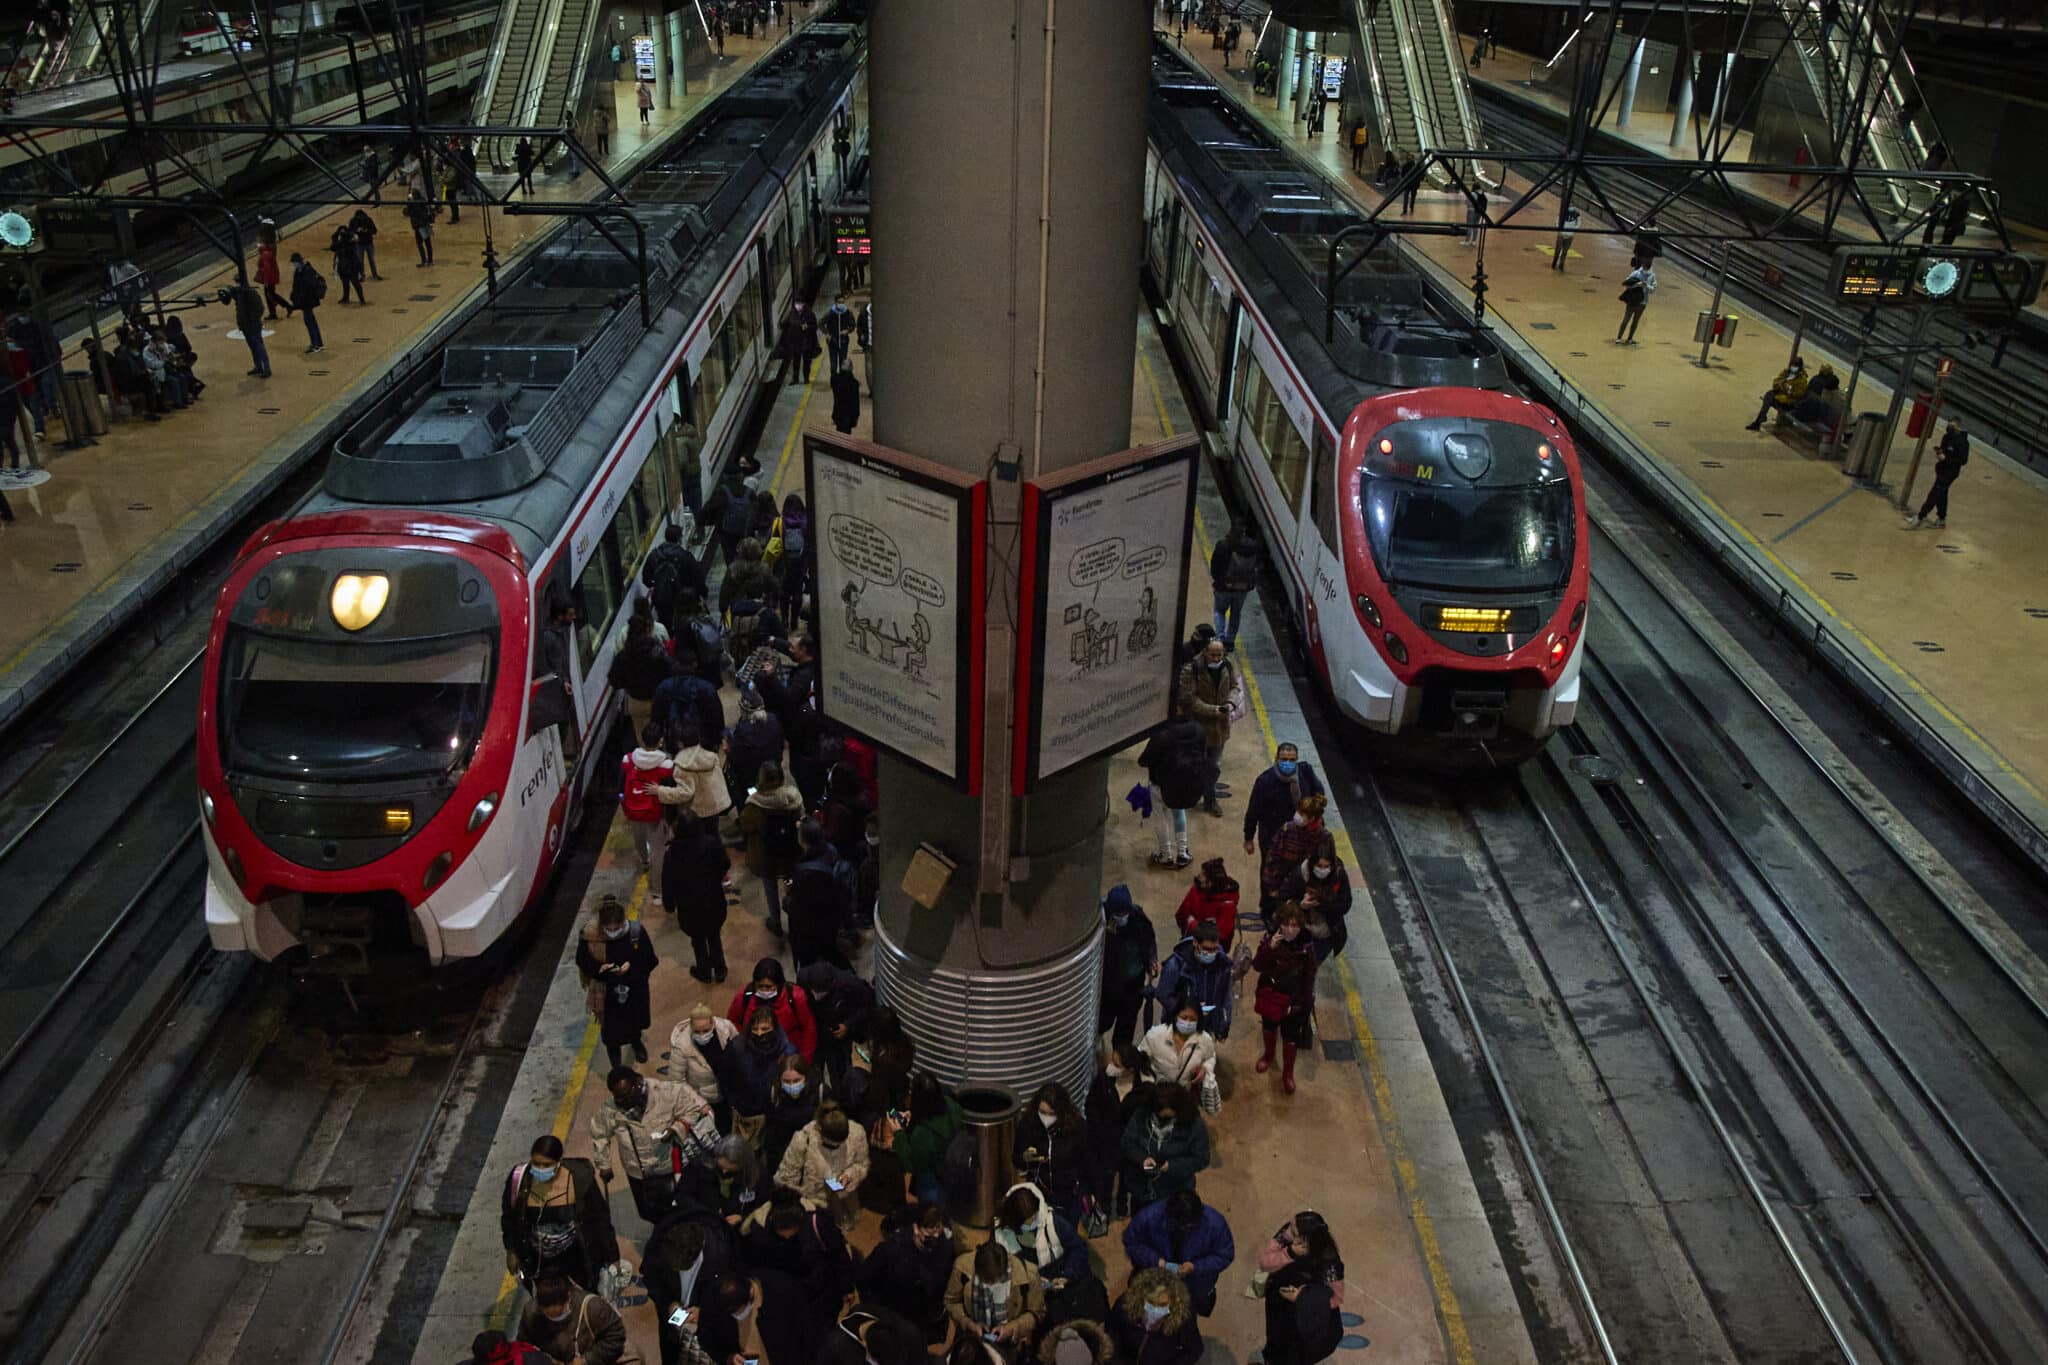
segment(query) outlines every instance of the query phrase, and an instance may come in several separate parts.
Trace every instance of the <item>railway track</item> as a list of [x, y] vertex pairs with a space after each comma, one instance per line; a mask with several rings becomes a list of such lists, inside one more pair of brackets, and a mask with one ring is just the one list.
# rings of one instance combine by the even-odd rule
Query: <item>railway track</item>
[[[2015, 457], [2048, 468], [2048, 359], [2037, 328], [2016, 321], [2007, 345], [1994, 347], [1973, 339], [1994, 330], [1985, 322], [1946, 312], [1931, 319], [1915, 373], [1926, 374], [1937, 354], [1955, 359], [1955, 371], [1944, 385], [1944, 405], [1966, 416], [1975, 432]], [[1790, 328], [1805, 325], [1807, 334], [1853, 360], [1866, 334], [1873, 353], [1864, 361], [1864, 371], [1896, 386], [1900, 381], [1899, 358], [1914, 330], [1909, 310], [1874, 310], [1874, 326], [1866, 333], [1863, 318], [1834, 302], [1825, 289], [1832, 256], [1795, 238], [1769, 243], [1734, 243], [1727, 248], [1728, 291], [1745, 307]], [[1718, 241], [1749, 231], [1732, 202], [1716, 205], [1695, 194], [1658, 210], [1666, 258], [1681, 260], [1698, 278], [1717, 279], [1724, 264]], [[1687, 170], [1676, 162], [1668, 176], [1604, 169], [1598, 178], [1607, 202], [1588, 193], [1574, 196], [1588, 224], [1632, 228]], [[1562, 135], [1550, 117], [1522, 102], [1475, 83], [1474, 93], [1484, 106], [1489, 146], [1554, 155], [1562, 149]], [[1605, 149], [1619, 155], [1640, 153], [1633, 145], [1616, 143]], [[1794, 221], [1786, 230], [1801, 232], [1807, 225]], [[1762, 205], [1749, 210], [1752, 218], [1763, 215]], [[1617, 223], [1607, 205], [1627, 219]], [[1911, 393], [1932, 379], [1915, 380]]]
[[[2005, 923], [1945, 872], [1877, 793], [1856, 779], [1703, 616], [1672, 605], [1684, 596], [1671, 575], [1604, 536], [1596, 551], [1596, 625], [1581, 724], [1538, 761], [1492, 780], [1454, 785], [1387, 771], [1366, 772], [1378, 847], [1413, 939], [1434, 961], [1428, 993], [1455, 1002], [1456, 1052], [1474, 1060], [1494, 1126], [1512, 1140], [1514, 1172], [1501, 1180], [1545, 1211], [1542, 1255], [1569, 1302], [1532, 1303], [1559, 1354], [1628, 1359], [2032, 1361], [2048, 1338], [2048, 1179], [2039, 1048], [2048, 1038], [2037, 965]], [[1492, 1149], [1466, 1136], [1477, 1161]]]

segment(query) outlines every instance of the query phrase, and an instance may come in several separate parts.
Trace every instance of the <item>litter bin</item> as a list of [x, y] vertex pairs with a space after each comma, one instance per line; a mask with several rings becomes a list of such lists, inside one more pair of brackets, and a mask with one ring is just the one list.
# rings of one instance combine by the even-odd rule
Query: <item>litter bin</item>
[[105, 434], [108, 430], [106, 414], [89, 371], [66, 371], [62, 374], [65, 392], [63, 411], [67, 413], [75, 412], [81, 414], [84, 431], [73, 436], [96, 436]]
[[949, 1171], [948, 1210], [955, 1221], [973, 1227], [991, 1227], [1002, 1195], [1014, 1181], [1012, 1154], [1016, 1120], [1024, 1105], [1016, 1093], [1006, 1086], [969, 1081], [954, 1092], [962, 1111], [966, 1127], [974, 1138], [973, 1171]]
[[1841, 469], [1847, 475], [1857, 479], [1868, 478], [1876, 462], [1884, 424], [1884, 414], [1873, 411], [1866, 411], [1856, 415], [1842, 443]]

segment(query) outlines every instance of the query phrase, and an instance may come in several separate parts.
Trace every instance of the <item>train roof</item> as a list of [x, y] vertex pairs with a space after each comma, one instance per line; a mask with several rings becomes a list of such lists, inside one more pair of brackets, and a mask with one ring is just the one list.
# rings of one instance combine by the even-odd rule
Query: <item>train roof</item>
[[[589, 222], [569, 227], [527, 260], [467, 317], [439, 349], [421, 360], [339, 438], [308, 514], [367, 504], [431, 507], [505, 525], [531, 563], [555, 539], [643, 400], [666, 376], [668, 358], [721, 286], [729, 266], [823, 125], [858, 67], [862, 37], [856, 25], [819, 22], [808, 26], [700, 112], [658, 160], [638, 171], [623, 188], [646, 237], [652, 323], [642, 325], [637, 268]], [[635, 237], [630, 226], [614, 218], [603, 225], [629, 246]]]
[[1333, 339], [1324, 341], [1328, 247], [1342, 230], [1368, 221], [1355, 205], [1332, 190], [1321, 175], [1217, 87], [1211, 76], [1162, 42], [1154, 50], [1150, 137], [1198, 210], [1209, 239], [1226, 258], [1328, 414], [1340, 425], [1366, 385], [1385, 390], [1454, 385], [1492, 389], [1507, 386], [1507, 371], [1497, 345], [1484, 329], [1436, 307], [1420, 275], [1393, 250], [1384, 246], [1365, 256], [1338, 285]]

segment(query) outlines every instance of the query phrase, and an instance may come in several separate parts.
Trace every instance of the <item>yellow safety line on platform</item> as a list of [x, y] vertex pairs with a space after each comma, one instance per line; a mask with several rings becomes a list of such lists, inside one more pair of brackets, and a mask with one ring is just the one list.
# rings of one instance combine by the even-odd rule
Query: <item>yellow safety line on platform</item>
[[[589, 1022], [575, 1058], [569, 1078], [548, 1130], [566, 1140], [574, 1113], [587, 1080], [591, 1061], [600, 1038], [600, 1023], [594, 1017]], [[517, 1287], [515, 1276], [508, 1270], [502, 1277], [500, 1291], [494, 1303], [489, 1323], [491, 1330], [506, 1331], [510, 1311]], [[641, 871], [631, 894], [628, 915], [629, 921], [639, 921], [648, 888], [648, 872]]]
[[807, 371], [804, 392], [784, 443], [769, 490], [779, 498], [788, 465], [798, 437], [802, 430], [804, 418], [815, 387], [815, 378], [819, 358], [813, 358]]
[[[1335, 958], [1338, 978], [1363, 1062], [1387, 1155], [1398, 1179], [1439, 1308], [1449, 1351], [1457, 1365], [1475, 1365], [1476, 1358], [1438, 1236], [1419, 1184], [1419, 1172], [1406, 1147], [1394, 1098], [1352, 973], [1341, 955]], [[1268, 753], [1277, 748], [1277, 740], [1258, 682], [1241, 654], [1235, 661]], [[1167, 436], [1174, 434], [1150, 361], [1139, 351]], [[1346, 832], [1340, 828], [1332, 831], [1333, 842], [1348, 867], [1359, 867], [1359, 861]], [[1198, 509], [1193, 522], [1198, 547], [1204, 562], [1210, 556], [1212, 543]]]
[[[2048, 796], [2017, 768], [1984, 736], [1970, 725], [1850, 619], [1843, 615], [1751, 530], [1689, 478], [1694, 496], [1729, 530], [1748, 543], [1795, 586], [1805, 597], [1829, 616], [1936, 713], [1976, 747], [1994, 767], [2037, 801], [2048, 805]], [[1617, 428], [1629, 433], [1646, 452], [1655, 450], [1631, 426], [1590, 394], [1581, 397]], [[1654, 456], [1677, 476], [1678, 471], [1660, 456]]]

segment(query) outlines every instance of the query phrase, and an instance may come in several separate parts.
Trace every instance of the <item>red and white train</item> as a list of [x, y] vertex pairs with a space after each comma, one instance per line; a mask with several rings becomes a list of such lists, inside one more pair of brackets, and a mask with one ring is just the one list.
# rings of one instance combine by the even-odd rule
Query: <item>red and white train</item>
[[1339, 282], [1332, 329], [1325, 340], [1326, 260], [1331, 238], [1364, 217], [1176, 53], [1156, 52], [1147, 175], [1147, 267], [1169, 314], [1173, 343], [1231, 457], [1237, 483], [1286, 587], [1312, 667], [1345, 716], [1375, 732], [1423, 734], [1451, 749], [1484, 745], [1491, 758], [1522, 758], [1576, 714], [1589, 590], [1588, 535], [1579, 460], [1569, 434], [1553, 412], [1512, 392], [1500, 350], [1486, 333], [1430, 303], [1420, 278], [1388, 251], [1371, 254]]
[[866, 132], [863, 36], [856, 25], [818, 22], [793, 37], [695, 119], [631, 189], [649, 243], [651, 326], [642, 320], [639, 268], [586, 226], [564, 229], [337, 442], [320, 494], [246, 543], [220, 594], [207, 653], [199, 722], [198, 779], [209, 870], [205, 915], [213, 945], [339, 975], [408, 956], [436, 967], [485, 953], [544, 890], [592, 773], [617, 757], [602, 742], [618, 703], [606, 681], [643, 561], [669, 524], [717, 480], [761, 393], [777, 324], [830, 249], [823, 206], [840, 196], [833, 121], [852, 115], [858, 164]]

